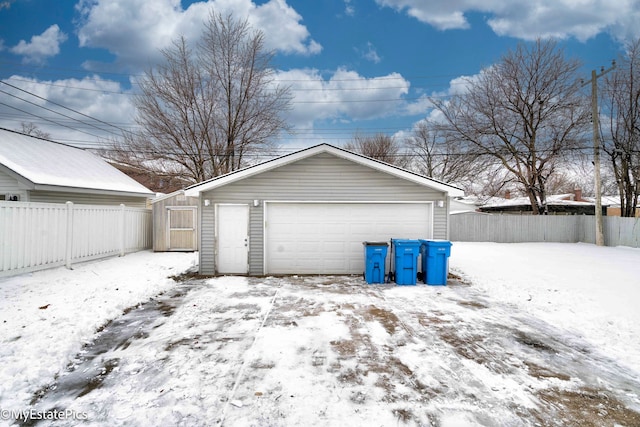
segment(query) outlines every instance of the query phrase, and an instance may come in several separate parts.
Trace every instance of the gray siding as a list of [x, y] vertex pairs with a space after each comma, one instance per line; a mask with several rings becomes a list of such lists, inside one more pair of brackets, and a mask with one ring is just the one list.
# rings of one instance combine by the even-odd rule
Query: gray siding
[[8, 194], [18, 194], [20, 197], [20, 201], [27, 201], [27, 194], [25, 190], [19, 189], [19, 185], [18, 181], [14, 178], [5, 173], [0, 170], [0, 195], [5, 196]]
[[64, 203], [70, 201], [76, 204], [103, 205], [116, 205], [123, 204], [128, 207], [147, 208], [147, 198], [139, 197], [133, 197], [113, 195], [103, 195], [82, 193], [66, 192], [38, 191], [29, 191], [29, 198], [31, 202], [54, 203]]
[[[226, 185], [202, 194], [202, 200], [210, 200], [210, 206], [201, 206], [202, 217], [201, 228], [200, 269], [203, 274], [211, 274], [215, 272], [214, 259], [214, 238], [215, 222], [214, 207], [216, 203], [244, 203], [250, 205], [250, 275], [263, 275], [264, 251], [263, 217], [264, 201], [433, 201], [442, 200], [446, 203], [442, 209], [434, 204], [433, 238], [446, 239], [448, 235], [447, 212], [447, 204], [444, 193], [417, 184], [326, 153], [322, 153], [312, 157]], [[258, 208], [253, 206], [253, 200], [260, 200]]]
[[263, 220], [264, 204], [262, 203], [257, 208], [250, 204], [250, 221], [249, 230], [250, 236], [249, 259], [249, 275], [262, 275], [264, 272], [264, 233]]
[[[201, 224], [200, 231], [199, 270], [201, 274], [214, 274], [215, 272], [214, 268], [215, 232], [215, 227], [214, 220], [215, 214], [214, 205], [204, 206], [204, 203], [200, 205], [199, 214], [200, 219], [199, 224]], [[203, 201], [205, 198], [201, 198]]]

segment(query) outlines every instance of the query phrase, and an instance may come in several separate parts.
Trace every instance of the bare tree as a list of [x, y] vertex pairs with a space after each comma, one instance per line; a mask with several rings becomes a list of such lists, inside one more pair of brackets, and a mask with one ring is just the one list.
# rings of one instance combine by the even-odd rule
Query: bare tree
[[371, 158], [378, 160], [400, 167], [406, 167], [408, 163], [408, 157], [407, 153], [403, 152], [401, 145], [394, 137], [382, 133], [378, 133], [372, 136], [367, 136], [360, 134], [356, 134], [351, 141], [345, 144], [344, 148]]
[[412, 168], [422, 174], [444, 182], [455, 184], [465, 189], [466, 193], [475, 192], [474, 188], [478, 176], [487, 169], [487, 156], [480, 156], [474, 146], [470, 146], [466, 143], [457, 139], [454, 133], [448, 131], [446, 127], [441, 124], [424, 120], [417, 123], [412, 133], [406, 140], [405, 144], [412, 155]]
[[136, 120], [142, 131], [126, 134], [123, 142], [115, 144], [112, 158], [122, 163], [155, 171], [160, 174], [175, 175], [197, 182], [236, 170], [246, 165], [248, 155], [261, 152], [269, 147], [273, 137], [289, 128], [281, 114], [289, 108], [291, 98], [289, 88], [274, 83], [274, 71], [271, 65], [274, 53], [265, 50], [263, 33], [251, 29], [247, 21], [237, 21], [232, 15], [210, 14], [201, 41], [192, 48], [183, 36], [174, 41], [171, 47], [163, 50], [164, 62], [155, 69], [148, 70], [140, 83], [141, 93], [134, 99], [138, 112]]
[[621, 216], [628, 217], [634, 216], [640, 193], [640, 38], [627, 45], [626, 55], [620, 59], [619, 64], [616, 69], [605, 78], [603, 100], [603, 106], [609, 114], [609, 119], [603, 140], [603, 148], [610, 161], [620, 197], [621, 209]]
[[509, 51], [496, 65], [483, 70], [477, 78], [468, 80], [468, 89], [465, 93], [452, 97], [449, 101], [433, 100], [434, 104], [444, 115], [448, 123], [448, 129], [454, 133], [459, 140], [473, 144], [480, 154], [492, 156], [506, 168], [528, 197], [534, 214], [546, 213], [547, 180], [555, 173], [560, 159], [572, 149], [581, 147], [584, 132], [590, 116], [584, 96], [580, 94], [577, 73], [580, 63], [576, 60], [567, 59], [554, 41], [538, 41], [529, 46], [521, 44], [513, 51]]
[[51, 137], [50, 133], [45, 132], [38, 128], [38, 126], [31, 122], [20, 122], [21, 127], [22, 128], [18, 131], [24, 134], [33, 136], [45, 139], [50, 139]]

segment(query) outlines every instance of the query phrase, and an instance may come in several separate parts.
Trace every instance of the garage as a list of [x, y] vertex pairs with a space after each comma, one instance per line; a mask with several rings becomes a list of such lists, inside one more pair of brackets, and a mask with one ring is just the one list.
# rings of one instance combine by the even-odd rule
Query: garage
[[432, 238], [433, 203], [427, 202], [383, 203], [377, 202], [343, 203], [297, 202], [277, 203], [266, 203], [265, 251], [266, 257], [265, 262], [266, 272], [270, 274], [361, 274], [364, 270], [362, 241], [387, 241], [391, 238]]
[[199, 273], [208, 275], [233, 274], [258, 276], [270, 274], [362, 274], [364, 269], [364, 254], [363, 241], [388, 241], [392, 238], [422, 238], [447, 239], [449, 234], [449, 207], [451, 198], [464, 195], [461, 189], [396, 166], [327, 144], [320, 144], [217, 177], [184, 189], [186, 195], [199, 198], [199, 233]]

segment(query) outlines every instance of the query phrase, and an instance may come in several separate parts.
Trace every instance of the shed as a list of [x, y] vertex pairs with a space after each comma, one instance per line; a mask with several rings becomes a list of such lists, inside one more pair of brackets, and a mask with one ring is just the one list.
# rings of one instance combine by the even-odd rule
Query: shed
[[199, 266], [201, 274], [362, 274], [364, 267], [362, 241], [387, 241], [392, 238], [430, 238], [447, 239], [449, 232], [449, 197], [463, 196], [463, 191], [458, 188], [328, 144], [321, 144], [251, 167], [239, 170], [189, 187], [185, 190], [186, 196], [199, 196]]
[[124, 204], [130, 207], [146, 208], [147, 200], [155, 196], [151, 191], [109, 164], [99, 157], [86, 150], [0, 128], [0, 200], [30, 202], [63, 203], [70, 201], [75, 203], [101, 205], [115, 205]]
[[197, 250], [197, 221], [198, 201], [198, 197], [187, 197], [182, 189], [178, 191], [158, 197], [152, 201], [153, 219], [153, 250], [157, 252], [172, 251], [193, 251]]

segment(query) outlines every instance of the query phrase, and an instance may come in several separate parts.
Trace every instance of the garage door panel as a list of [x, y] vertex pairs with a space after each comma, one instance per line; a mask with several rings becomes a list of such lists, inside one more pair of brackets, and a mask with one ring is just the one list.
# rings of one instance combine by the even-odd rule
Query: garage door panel
[[266, 273], [277, 274], [360, 274], [364, 269], [364, 256], [363, 241], [387, 241], [391, 238], [430, 238], [432, 227], [431, 204], [422, 203], [267, 203], [267, 222], [265, 248]]

